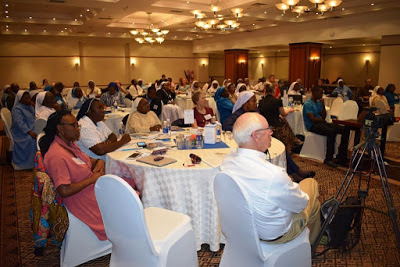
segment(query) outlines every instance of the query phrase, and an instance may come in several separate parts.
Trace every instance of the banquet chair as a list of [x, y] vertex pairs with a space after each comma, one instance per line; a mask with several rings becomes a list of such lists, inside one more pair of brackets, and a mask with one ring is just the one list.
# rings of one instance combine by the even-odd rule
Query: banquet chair
[[377, 100], [376, 103], [376, 107], [379, 114], [385, 114], [389, 112], [385, 104], [382, 100]]
[[60, 254], [60, 266], [76, 266], [91, 260], [111, 253], [112, 245], [108, 240], [103, 241], [99, 240], [92, 230], [84, 223], [75, 216], [66, 208], [67, 210], [69, 222], [69, 226], [62, 244]]
[[[349, 100], [344, 102], [339, 112], [338, 116], [338, 120], [357, 120], [358, 115], [359, 107], [356, 101], [353, 100]], [[350, 148], [354, 146], [355, 131], [351, 129], [349, 139], [349, 143], [348, 147]]]
[[40, 143], [40, 139], [46, 134], [43, 132], [38, 134], [36, 139], [37, 143], [37, 150], [41, 150], [39, 143]]
[[166, 121], [169, 119], [171, 123], [179, 119], [183, 118], [183, 112], [182, 108], [177, 105], [171, 104], [163, 104], [162, 109], [161, 116], [160, 118], [161, 122]]
[[337, 118], [341, 109], [341, 108], [343, 104], [344, 103], [342, 98], [340, 97], [338, 97], [333, 101], [332, 106], [330, 110], [330, 114], [332, 118]]
[[183, 266], [187, 267], [194, 266], [198, 266], [198, 263], [194, 233], [192, 229], [190, 217], [186, 215], [165, 209], [155, 207], [151, 207], [144, 209], [140, 200], [136, 193], [129, 184], [122, 179], [114, 175], [104, 175], [98, 179], [95, 185], [95, 192], [96, 196], [102, 216], [107, 236], [113, 245], [111, 255], [110, 266], [150, 266]]
[[1, 118], [4, 128], [6, 135], [9, 139], [10, 140], [10, 144], [9, 151], [13, 151], [13, 147], [14, 141], [11, 132], [11, 126], [12, 120], [11, 113], [8, 108], [4, 107], [5, 108], [2, 108], [0, 112], [1, 116]]
[[293, 240], [286, 243], [278, 244], [273, 244], [261, 241], [258, 235], [253, 215], [253, 207], [249, 201], [249, 197], [247, 193], [234, 179], [224, 172], [221, 172], [216, 175], [214, 182], [214, 193], [216, 198], [221, 224], [221, 228], [223, 233], [226, 238], [226, 243], [219, 267], [264, 266], [293, 266], [302, 267], [311, 266], [311, 247], [309, 241], [309, 229], [305, 228], [301, 234]]
[[391, 125], [389, 125], [388, 128], [386, 141], [389, 142], [399, 142], [400, 140], [400, 122], [398, 122]]

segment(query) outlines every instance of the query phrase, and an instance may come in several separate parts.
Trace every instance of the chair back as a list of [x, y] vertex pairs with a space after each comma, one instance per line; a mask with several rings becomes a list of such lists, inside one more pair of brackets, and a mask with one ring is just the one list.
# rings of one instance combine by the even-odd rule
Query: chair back
[[400, 117], [400, 104], [394, 104], [394, 117]]
[[331, 116], [333, 116], [338, 117], [339, 113], [340, 110], [343, 104], [343, 99], [341, 97], [337, 97], [333, 102], [330, 111]]
[[42, 132], [43, 133], [40, 133], [38, 134], [36, 139], [37, 141], [37, 150], [40, 151], [41, 150], [40, 147], [39, 142], [40, 144], [40, 139], [46, 134]]
[[158, 254], [155, 249], [151, 240], [147, 227], [144, 215], [142, 204], [136, 193], [129, 184], [119, 177], [114, 175], [104, 175], [98, 179], [95, 185], [95, 194], [101, 213], [106, 233], [108, 238], [113, 245], [110, 265], [120, 266], [127, 266], [130, 262], [130, 266], [157, 266], [158, 258]]
[[378, 101], [377, 99], [375, 106], [376, 104], [376, 108], [377, 108], [379, 113], [381, 114], [385, 114], [389, 112], [384, 102], [384, 100], [383, 102], [380, 98]]
[[352, 100], [348, 100], [343, 103], [338, 115], [338, 119], [341, 120], [355, 120], [357, 119], [359, 107], [356, 101]]
[[224, 253], [231, 251], [235, 251], [238, 255], [234, 256], [240, 261], [247, 262], [246, 266], [255, 266], [264, 261], [265, 259], [260, 244], [260, 242], [253, 216], [253, 209], [250, 204], [248, 195], [234, 179], [225, 172], [219, 172], [216, 176], [214, 182], [214, 193], [216, 198], [222, 231], [227, 240], [226, 249]]
[[5, 107], [1, 109], [0, 113], [1, 118], [4, 128], [6, 135], [9, 138], [10, 142], [10, 146], [9, 151], [12, 151], [13, 149], [13, 142], [14, 144], [13, 138], [11, 132], [11, 128], [12, 120], [11, 113], [8, 108]]
[[166, 121], [167, 121], [168, 118], [171, 121], [169, 122], [173, 122], [181, 118], [183, 118], [183, 110], [179, 106], [172, 104], [165, 104], [167, 105], [163, 105], [161, 115], [161, 122]]
[[46, 126], [47, 122], [46, 120], [38, 118], [38, 119], [35, 120], [34, 125], [34, 131], [38, 136], [40, 133], [44, 133], [44, 131], [43, 131]]

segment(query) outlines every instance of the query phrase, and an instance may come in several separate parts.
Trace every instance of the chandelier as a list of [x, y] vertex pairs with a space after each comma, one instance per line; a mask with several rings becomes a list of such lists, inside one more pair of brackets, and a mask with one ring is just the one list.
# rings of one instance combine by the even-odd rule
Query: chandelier
[[221, 30], [221, 31], [237, 29], [240, 25], [239, 21], [238, 23], [239, 18], [243, 17], [243, 8], [235, 8], [231, 9], [232, 13], [232, 19], [229, 18], [225, 20], [223, 15], [218, 13], [221, 9], [218, 5], [211, 5], [210, 10], [213, 14], [213, 18], [206, 20], [206, 15], [199, 10], [195, 10], [191, 11], [191, 12], [197, 20], [195, 23], [196, 27], [205, 30]]
[[303, 13], [314, 11], [318, 12], [319, 11], [323, 16], [326, 11], [333, 11], [335, 7], [339, 6], [342, 2], [342, 0], [308, 0], [312, 3], [316, 5], [314, 7], [302, 6], [296, 4], [298, 4], [300, 0], [281, 0], [282, 2], [275, 5], [278, 9], [283, 11], [283, 15], [285, 14], [286, 10], [290, 10], [293, 12], [297, 13], [299, 17]]
[[169, 32], [169, 30], [160, 30], [159, 28], [155, 28], [151, 22], [150, 18], [151, 12], [146, 13], [149, 15], [148, 19], [148, 23], [149, 25], [147, 29], [135, 29], [130, 31], [130, 32], [134, 37], [135, 35], [135, 41], [136, 41], [141, 44], [146, 43], [148, 43], [152, 44], [156, 42], [160, 44], [164, 41], [166, 36]]

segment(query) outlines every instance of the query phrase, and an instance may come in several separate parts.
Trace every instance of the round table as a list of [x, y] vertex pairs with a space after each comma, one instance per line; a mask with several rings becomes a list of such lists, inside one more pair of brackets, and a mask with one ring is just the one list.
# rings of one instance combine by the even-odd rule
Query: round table
[[125, 116], [129, 114], [129, 111], [127, 111], [124, 109], [119, 109], [118, 111], [113, 113], [109, 113], [105, 114], [105, 118], [104, 122], [117, 137], [118, 137], [119, 133], [119, 128], [120, 130], [122, 120]]
[[[236, 144], [234, 140], [226, 140], [231, 148], [210, 149], [178, 150], [171, 148], [164, 156], [172, 158], [178, 161], [160, 168], [133, 160], [126, 160], [127, 157], [135, 151], [122, 151], [123, 147], [117, 151], [107, 154], [106, 165], [106, 173], [134, 179], [135, 183], [142, 194], [142, 202], [144, 207], [159, 207], [183, 213], [191, 217], [192, 226], [195, 233], [197, 250], [200, 250], [202, 243], [209, 244], [212, 251], [218, 251], [220, 242], [225, 242], [221, 233], [219, 218], [216, 201], [214, 197], [213, 186], [214, 177], [219, 172], [219, 168], [225, 156], [229, 153], [236, 150]], [[285, 146], [278, 140], [273, 137], [270, 152], [272, 163], [286, 168]], [[194, 153], [202, 158], [202, 162], [192, 167], [187, 167], [190, 162], [189, 153]], [[151, 142], [150, 140], [131, 140], [131, 144], [140, 141]], [[147, 149], [143, 149], [142, 152], [148, 151]]]

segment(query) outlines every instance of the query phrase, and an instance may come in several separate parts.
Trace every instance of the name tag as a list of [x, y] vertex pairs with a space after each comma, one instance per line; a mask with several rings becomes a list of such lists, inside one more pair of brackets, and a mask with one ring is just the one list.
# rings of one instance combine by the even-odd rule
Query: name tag
[[72, 158], [75, 163], [79, 165], [87, 164], [79, 158], [74, 157]]
[[211, 120], [212, 118], [213, 117], [209, 114], [207, 114], [204, 116], [205, 120]]
[[154, 104], [153, 109], [158, 109], [158, 105], [155, 105]]

